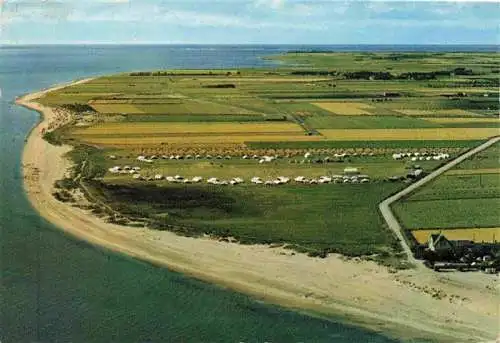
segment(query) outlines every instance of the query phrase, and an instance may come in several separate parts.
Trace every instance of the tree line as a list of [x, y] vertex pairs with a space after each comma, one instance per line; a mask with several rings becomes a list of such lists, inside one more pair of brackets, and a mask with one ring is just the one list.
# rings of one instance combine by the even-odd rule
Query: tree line
[[460, 67], [450, 70], [446, 70], [426, 72], [407, 72], [399, 74], [394, 74], [390, 72], [380, 71], [357, 71], [343, 72], [323, 70], [300, 70], [291, 72], [292, 75], [307, 76], [340, 76], [352, 80], [433, 80], [440, 76], [474, 75], [473, 71], [470, 69]]

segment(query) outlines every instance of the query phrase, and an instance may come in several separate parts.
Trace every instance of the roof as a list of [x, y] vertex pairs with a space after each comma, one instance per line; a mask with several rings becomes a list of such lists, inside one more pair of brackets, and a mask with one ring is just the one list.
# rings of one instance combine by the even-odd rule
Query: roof
[[438, 233], [440, 234], [431, 234], [430, 237], [429, 242], [429, 246], [431, 245], [435, 247], [440, 243], [446, 245], [451, 249], [455, 248], [454, 247], [452, 243], [447, 239], [443, 233]]

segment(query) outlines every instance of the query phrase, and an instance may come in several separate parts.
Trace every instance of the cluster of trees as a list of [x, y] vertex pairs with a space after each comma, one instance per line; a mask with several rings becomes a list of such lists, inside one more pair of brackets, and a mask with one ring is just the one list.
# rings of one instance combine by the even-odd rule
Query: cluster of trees
[[76, 103], [72, 103], [74, 104], [64, 104], [60, 106], [63, 108], [71, 111], [78, 112], [96, 112], [90, 105], [86, 104]]
[[343, 76], [347, 79], [353, 79], [357, 80], [361, 79], [370, 80], [390, 80], [394, 78], [394, 74], [393, 76], [390, 72], [382, 72], [362, 71], [357, 71], [353, 72], [347, 72], [343, 73]]
[[493, 87], [497, 88], [500, 87], [500, 79], [492, 79], [486, 78], [488, 79], [478, 79], [467, 81], [442, 82], [429, 83], [426, 87], [433, 88], [456, 88], [479, 87]]
[[282, 115], [284, 116], [269, 116], [265, 118], [265, 121], [287, 121], [287, 119], [286, 115]]
[[422, 59], [427, 58], [432, 56], [441, 55], [439, 54], [431, 54], [425, 53], [421, 54], [417, 53], [391, 53], [393, 54], [383, 55], [375, 55], [369, 56], [373, 59], [384, 60], [392, 60], [394, 61], [405, 60], [412, 59], [410, 60], [418, 59]]
[[443, 76], [447, 77], [455, 75], [474, 75], [473, 71], [470, 69], [460, 67], [450, 70], [446, 70], [426, 72], [407, 72], [399, 74], [394, 74], [390, 72], [382, 71], [370, 71], [366, 70], [343, 72], [324, 70], [306, 70], [292, 71], [291, 75], [308, 76], [342, 76], [347, 79], [352, 80], [431, 80], [435, 79], [439, 76]]
[[335, 71], [319, 70], [296, 70], [298, 71], [293, 71], [290, 73], [291, 75], [306, 76], [333, 76], [337, 75], [337, 72]]
[[234, 84], [213, 84], [211, 85], [204, 85], [201, 87], [206, 88], [236, 88], [236, 85]]
[[211, 75], [221, 76], [223, 75], [230, 76], [234, 74], [237, 75], [241, 75], [240, 71], [233, 72], [229, 71], [222, 73], [215, 73], [211, 71], [206, 72], [194, 73], [171, 72], [163, 71], [154, 71], [156, 72], [148, 71], [143, 71], [141, 72], [133, 72], [129, 73], [129, 76], [213, 76]]
[[474, 75], [472, 69], [462, 68], [464, 67], [460, 67], [453, 69], [452, 72], [455, 75], [463, 75], [467, 76]]

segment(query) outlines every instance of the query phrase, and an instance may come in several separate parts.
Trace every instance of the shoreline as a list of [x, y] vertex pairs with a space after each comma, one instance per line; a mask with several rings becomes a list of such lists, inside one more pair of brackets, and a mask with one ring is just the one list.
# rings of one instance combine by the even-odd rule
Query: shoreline
[[[349, 323], [384, 333], [389, 332], [391, 336], [407, 338], [421, 337], [438, 339], [442, 342], [462, 342], [495, 341], [499, 300], [494, 277], [481, 274], [454, 273], [438, 274], [431, 271], [411, 270], [391, 273], [385, 268], [374, 263], [356, 260], [348, 262], [336, 255], [323, 259], [310, 258], [302, 254], [292, 255], [290, 251], [261, 245], [247, 246], [202, 238], [191, 238], [179, 236], [173, 233], [139, 228], [132, 228], [106, 223], [88, 212], [58, 201], [52, 195], [54, 182], [62, 178], [72, 163], [63, 156], [71, 150], [71, 146], [53, 146], [43, 139], [41, 129], [57, 119], [53, 109], [40, 104], [35, 101], [48, 92], [93, 80], [86, 79], [64, 84], [16, 98], [15, 103], [38, 112], [41, 118], [28, 134], [23, 154], [23, 165], [24, 187], [29, 201], [40, 215], [69, 235], [95, 245], [120, 253], [249, 295], [254, 298], [324, 318], [329, 317], [335, 319], [349, 318]], [[434, 297], [436, 289], [448, 295], [443, 298]]]

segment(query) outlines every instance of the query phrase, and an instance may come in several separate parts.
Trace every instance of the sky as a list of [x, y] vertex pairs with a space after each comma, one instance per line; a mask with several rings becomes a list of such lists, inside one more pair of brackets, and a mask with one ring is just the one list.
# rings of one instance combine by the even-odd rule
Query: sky
[[0, 0], [0, 44], [87, 44], [91, 43], [142, 44], [160, 43], [165, 44], [499, 44], [500, 0], [482, 1], [447, 1], [415, 0], [411, 1], [377, 0], [368, 1], [360, 0]]

